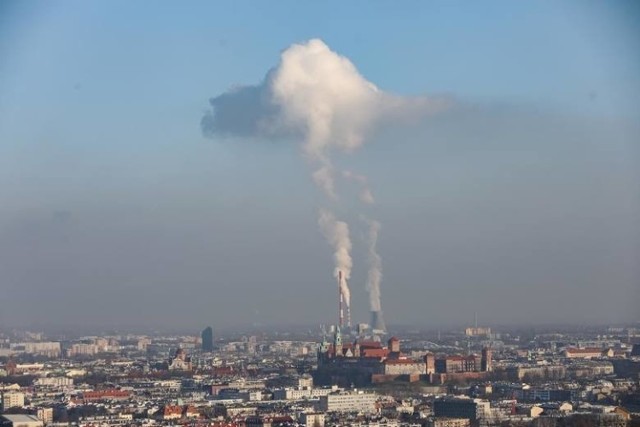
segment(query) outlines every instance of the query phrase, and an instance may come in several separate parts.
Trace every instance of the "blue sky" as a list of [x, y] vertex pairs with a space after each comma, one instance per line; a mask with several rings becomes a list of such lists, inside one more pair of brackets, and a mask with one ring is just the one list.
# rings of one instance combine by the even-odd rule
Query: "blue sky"
[[[512, 286], [516, 270], [492, 282], [492, 266], [510, 252], [511, 244], [493, 235], [505, 227], [516, 237], [518, 220], [495, 219], [491, 206], [511, 207], [527, 223], [544, 224], [566, 265], [582, 262], [571, 257], [572, 246], [586, 247], [579, 232], [553, 220], [581, 213], [585, 228], [605, 224], [589, 241], [589, 254], [602, 263], [591, 269], [560, 273], [539, 247], [527, 246], [531, 236], [525, 232], [515, 246], [537, 255], [543, 268], [530, 273], [545, 291], [564, 281], [567, 296], [597, 272], [623, 295], [632, 291], [638, 274], [628, 263], [618, 267], [593, 254], [605, 238], [620, 256], [632, 259], [638, 254], [632, 223], [637, 210], [637, 132], [640, 116], [640, 7], [637, 2], [556, 1], [424, 2], [257, 2], [3, 1], [0, 7], [0, 245], [2, 253], [23, 254], [19, 262], [5, 261], [10, 272], [0, 286], [19, 306], [42, 292], [62, 306], [86, 291], [87, 298], [108, 298], [127, 324], [139, 322], [134, 308], [100, 290], [111, 285], [116, 293], [133, 295], [162, 305], [173, 299], [175, 285], [214, 300], [220, 295], [246, 307], [244, 317], [218, 306], [219, 314], [166, 320], [190, 326], [205, 322], [286, 322], [278, 301], [265, 308], [269, 287], [292, 297], [281, 304], [296, 305], [308, 298], [320, 298], [319, 309], [309, 315], [309, 322], [323, 322], [331, 311], [333, 294], [322, 288], [331, 257], [315, 226], [315, 210], [321, 202], [295, 147], [271, 142], [206, 140], [198, 124], [211, 98], [239, 84], [258, 84], [288, 45], [319, 37], [333, 50], [349, 58], [366, 78], [386, 91], [403, 95], [446, 94], [482, 108], [510, 111], [505, 115], [489, 113], [488, 125], [509, 122], [504, 131], [478, 137], [478, 118], [463, 118], [450, 126], [404, 133], [405, 145], [385, 144], [382, 136], [350, 161], [368, 173], [381, 202], [375, 213], [384, 220], [380, 246], [387, 280], [407, 283], [394, 296], [392, 284], [383, 284], [383, 297], [394, 311], [387, 316], [394, 322], [455, 322], [453, 317], [433, 306], [434, 314], [422, 316], [403, 296], [415, 291], [423, 298], [433, 292], [445, 299], [447, 289], [476, 292], [475, 278], [495, 290], [514, 289], [515, 299], [528, 297], [532, 285]], [[477, 261], [462, 235], [437, 237], [439, 250], [426, 244], [434, 226], [478, 232], [477, 251], [495, 249], [495, 258], [484, 260], [482, 269], [460, 276], [456, 264]], [[424, 285], [423, 259], [416, 250], [438, 259], [454, 252], [462, 258], [436, 273], [438, 284]], [[552, 194], [563, 214], [539, 208], [542, 199], [526, 200], [520, 189], [532, 187], [537, 195]], [[592, 309], [604, 295], [593, 282], [584, 298]], [[451, 214], [472, 209], [486, 216], [477, 223]], [[505, 149], [502, 136], [523, 140], [523, 150]], [[522, 135], [549, 126], [545, 142]], [[392, 254], [403, 243], [413, 255], [394, 261]], [[60, 217], [77, 228], [56, 235]], [[507, 309], [489, 320], [503, 323], [516, 311]], [[633, 309], [628, 307], [609, 320], [630, 320]], [[72, 322], [74, 318], [43, 312], [59, 323]], [[440, 141], [428, 149], [416, 141], [428, 137]], [[595, 194], [605, 197], [606, 209], [593, 201]], [[608, 273], [616, 268], [624, 272], [609, 280]], [[274, 240], [284, 245], [268, 255]], [[100, 320], [111, 321], [109, 312], [99, 312]], [[593, 139], [578, 147], [572, 139]], [[49, 256], [61, 244], [60, 258]], [[496, 311], [487, 298], [484, 311]], [[553, 319], [570, 321], [572, 316], [556, 315]], [[447, 140], [456, 141], [455, 149], [447, 149]], [[283, 279], [281, 270], [295, 264]], [[462, 306], [474, 312], [471, 299]]]

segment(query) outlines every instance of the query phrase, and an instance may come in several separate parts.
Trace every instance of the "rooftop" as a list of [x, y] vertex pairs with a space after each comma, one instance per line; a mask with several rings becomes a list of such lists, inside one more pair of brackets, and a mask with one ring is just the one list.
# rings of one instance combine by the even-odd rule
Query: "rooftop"
[[36, 417], [37, 416], [22, 414], [3, 414], [5, 415], [0, 415], [0, 417], [1, 417], [13, 423], [21, 423], [40, 422], [41, 420]]

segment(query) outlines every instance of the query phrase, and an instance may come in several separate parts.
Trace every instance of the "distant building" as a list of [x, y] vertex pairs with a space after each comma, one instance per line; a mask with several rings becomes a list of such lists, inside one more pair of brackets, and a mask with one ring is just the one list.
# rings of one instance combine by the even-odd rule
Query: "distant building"
[[435, 359], [435, 369], [437, 373], [450, 373], [471, 372], [478, 371], [480, 367], [479, 361], [476, 355], [463, 356], [457, 355], [453, 355]]
[[169, 365], [169, 370], [178, 371], [192, 371], [192, 365], [191, 358], [187, 356], [185, 352], [182, 348], [177, 348], [175, 355], [172, 359]]
[[181, 406], [167, 405], [160, 410], [162, 420], [174, 420], [182, 418], [183, 409]]
[[422, 375], [426, 374], [426, 363], [423, 361], [418, 361], [410, 359], [388, 359], [383, 362], [384, 370], [384, 375]]
[[475, 337], [489, 337], [491, 334], [491, 328], [489, 327], [469, 327], [465, 329], [465, 334], [466, 336]]
[[39, 355], [49, 357], [59, 357], [61, 354], [61, 347], [60, 342], [27, 342], [23, 343], [10, 343], [10, 349], [12, 353], [23, 353], [35, 355]]
[[427, 352], [423, 358], [425, 365], [425, 372], [427, 375], [436, 373], [435, 372], [435, 356], [433, 353]]
[[146, 351], [148, 346], [152, 343], [152, 340], [148, 338], [142, 338], [138, 340], [136, 344], [138, 350], [141, 351]]
[[433, 411], [436, 417], [457, 418], [464, 418], [472, 421], [476, 421], [484, 417], [490, 413], [490, 405], [489, 401], [479, 399], [461, 398], [441, 398], [434, 401]]
[[481, 371], [485, 372], [489, 372], [492, 371], [492, 360], [493, 354], [492, 349], [488, 347], [484, 347], [482, 350], [481, 363]]
[[349, 386], [353, 384], [358, 386], [378, 382], [391, 381], [401, 376], [413, 376], [417, 379], [421, 375], [426, 374], [426, 363], [422, 360], [413, 360], [402, 353], [400, 347], [400, 340], [395, 337], [390, 338], [386, 348], [378, 341], [362, 341], [357, 339], [353, 342], [343, 342], [340, 328], [336, 328], [334, 335], [333, 343], [323, 342], [318, 348], [318, 368], [314, 373], [314, 382], [321, 385], [332, 385]]
[[464, 418], [432, 418], [427, 422], [427, 427], [470, 427], [470, 419]]
[[38, 408], [36, 412], [36, 414], [37, 418], [41, 420], [45, 425], [50, 423], [53, 422], [53, 408]]
[[519, 401], [528, 402], [537, 402], [560, 401], [570, 401], [577, 398], [577, 394], [575, 390], [553, 389], [523, 388], [523, 389], [514, 390], [513, 397]]
[[43, 427], [43, 421], [32, 415], [16, 414], [8, 414], [0, 416], [0, 427]]
[[313, 378], [312, 376], [308, 374], [303, 374], [298, 380], [298, 387], [305, 388], [305, 387], [309, 388], [313, 387]]
[[251, 416], [246, 418], [244, 423], [246, 427], [272, 427], [289, 426], [293, 424], [293, 419], [288, 416]]
[[377, 395], [360, 391], [340, 392], [333, 393], [320, 397], [319, 406], [319, 411], [330, 412], [347, 412], [368, 413], [372, 413], [376, 412], [376, 405]]
[[567, 375], [567, 370], [565, 366], [557, 364], [553, 365], [545, 365], [539, 366], [535, 365], [531, 366], [523, 366], [511, 367], [507, 369], [510, 379], [519, 381], [523, 380], [530, 381], [534, 379], [553, 379], [555, 380], [565, 378]]
[[203, 330], [201, 334], [202, 346], [202, 350], [206, 352], [212, 352], [214, 347], [213, 340], [213, 331], [212, 327], [209, 326]]
[[19, 407], [23, 407], [25, 402], [25, 397], [24, 393], [18, 392], [3, 392], [2, 395], [2, 411], [4, 412], [10, 408]]
[[83, 392], [81, 396], [81, 401], [84, 403], [95, 402], [107, 400], [127, 400], [131, 396], [130, 392], [125, 390], [111, 389], [103, 389], [105, 390], [87, 391]]
[[308, 427], [324, 427], [325, 423], [325, 413], [320, 413], [315, 412], [311, 413], [305, 413], [301, 414], [300, 419], [301, 423]]
[[66, 377], [42, 377], [34, 380], [34, 385], [44, 387], [56, 387], [73, 386], [73, 379]]
[[569, 348], [565, 349], [564, 354], [565, 358], [581, 358], [588, 359], [593, 358], [612, 357], [614, 354], [613, 350], [609, 348], [608, 349], [596, 348], [593, 347], [589, 348]]
[[67, 353], [68, 357], [83, 356], [92, 356], [97, 355], [100, 351], [100, 347], [95, 344], [77, 343], [72, 345], [68, 350], [67, 348]]
[[[474, 354], [466, 356], [456, 355], [451, 355], [435, 359], [434, 364], [435, 372], [440, 373], [455, 373], [478, 372], [488, 372], [492, 370], [492, 350], [486, 346], [482, 351], [481, 358]], [[430, 361], [425, 356], [425, 362], [429, 363]]]
[[179, 405], [166, 405], [161, 408], [156, 417], [161, 420], [176, 420], [193, 418], [200, 418], [200, 413], [194, 406], [190, 405], [183, 406]]

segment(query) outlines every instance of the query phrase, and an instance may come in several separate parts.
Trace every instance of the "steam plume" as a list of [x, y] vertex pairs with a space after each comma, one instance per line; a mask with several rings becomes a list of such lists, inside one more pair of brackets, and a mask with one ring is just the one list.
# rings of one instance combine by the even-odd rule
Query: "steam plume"
[[342, 174], [345, 179], [350, 180], [356, 181], [360, 185], [360, 189], [359, 198], [361, 202], [370, 205], [375, 203], [374, 197], [369, 186], [367, 177], [363, 175], [354, 173], [354, 172], [348, 170], [344, 170]]
[[[352, 152], [360, 147], [373, 127], [386, 122], [414, 120], [449, 107], [449, 100], [423, 96], [415, 97], [401, 97], [384, 92], [363, 77], [349, 59], [334, 52], [321, 40], [314, 39], [305, 43], [293, 45], [282, 52], [279, 64], [269, 71], [261, 84], [253, 86], [237, 87], [210, 100], [211, 109], [201, 120], [202, 131], [206, 136], [225, 135], [297, 140], [301, 142], [303, 154], [313, 168], [312, 179], [330, 201], [338, 200], [334, 168], [331, 161], [332, 151]], [[344, 276], [341, 291], [346, 303], [350, 306], [350, 294], [347, 281], [350, 277], [352, 265], [349, 229], [345, 222], [336, 220], [333, 214], [326, 210], [320, 210], [319, 223], [324, 235], [334, 249], [335, 275], [341, 270]], [[370, 266], [368, 284], [372, 308], [380, 306], [381, 261], [375, 249], [379, 223], [370, 222]], [[366, 204], [374, 204], [374, 199], [365, 176], [345, 171], [344, 178], [358, 182], [360, 186], [359, 199]]]
[[[270, 71], [260, 85], [237, 87], [210, 100], [211, 109], [202, 117], [201, 126], [205, 136], [224, 135], [276, 138], [288, 137], [301, 141], [303, 152], [314, 168], [313, 179], [323, 192], [332, 200], [337, 199], [334, 172], [330, 159], [332, 149], [351, 153], [364, 143], [366, 134], [376, 125], [381, 123], [417, 119], [447, 108], [451, 101], [447, 99], [422, 96], [414, 97], [401, 97], [384, 92], [363, 77], [349, 59], [334, 52], [321, 40], [313, 39], [305, 43], [292, 45], [282, 52], [278, 66]], [[364, 194], [363, 199], [369, 199], [370, 194]]]
[[350, 291], [348, 285], [348, 280], [350, 277], [353, 262], [350, 254], [352, 246], [349, 234], [349, 229], [347, 223], [336, 220], [335, 216], [327, 210], [321, 209], [319, 215], [319, 226], [324, 236], [334, 249], [334, 276], [338, 279], [338, 274], [341, 270], [344, 278], [340, 283], [341, 290], [346, 304], [350, 307]]
[[379, 222], [374, 220], [367, 220], [369, 226], [368, 243], [368, 249], [369, 267], [367, 281], [367, 289], [369, 293], [370, 305], [371, 311], [380, 312], [381, 310], [381, 301], [380, 284], [382, 277], [382, 268], [381, 259], [376, 249], [379, 231], [381, 226]]

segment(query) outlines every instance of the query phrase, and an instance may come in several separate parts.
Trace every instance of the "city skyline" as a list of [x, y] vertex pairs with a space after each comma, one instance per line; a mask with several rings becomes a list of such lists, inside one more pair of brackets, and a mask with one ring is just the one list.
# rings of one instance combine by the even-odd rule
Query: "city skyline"
[[[640, 151], [640, 43], [637, 6], [632, 2], [515, 3], [495, 1], [486, 6], [430, 3], [409, 6], [348, 4], [328, 3], [326, 7], [288, 2], [273, 5], [193, 3], [193, 9], [162, 1], [153, 8], [125, 2], [49, 3], [5, 2], [0, 23], [0, 200], [0, 290], [3, 300], [0, 325], [35, 327], [172, 328], [199, 331], [205, 326], [319, 324], [336, 323], [336, 270], [348, 272], [335, 259], [341, 248], [318, 221], [318, 211], [329, 208], [326, 224], [348, 223], [353, 271], [348, 271], [353, 324], [367, 322], [378, 295], [387, 325], [425, 325], [436, 328], [470, 324], [476, 311], [482, 324], [600, 324], [637, 322], [640, 278]], [[366, 85], [375, 85], [384, 96], [374, 113], [362, 115], [372, 102], [337, 104], [339, 133], [357, 121], [363, 140], [349, 147], [329, 142], [332, 164], [339, 172], [339, 203], [324, 195], [314, 174], [315, 166], [298, 128], [255, 129], [281, 114], [259, 104], [285, 52], [314, 43], [350, 63]], [[377, 294], [367, 284], [376, 258], [382, 275]], [[363, 181], [376, 203], [361, 203]]]

